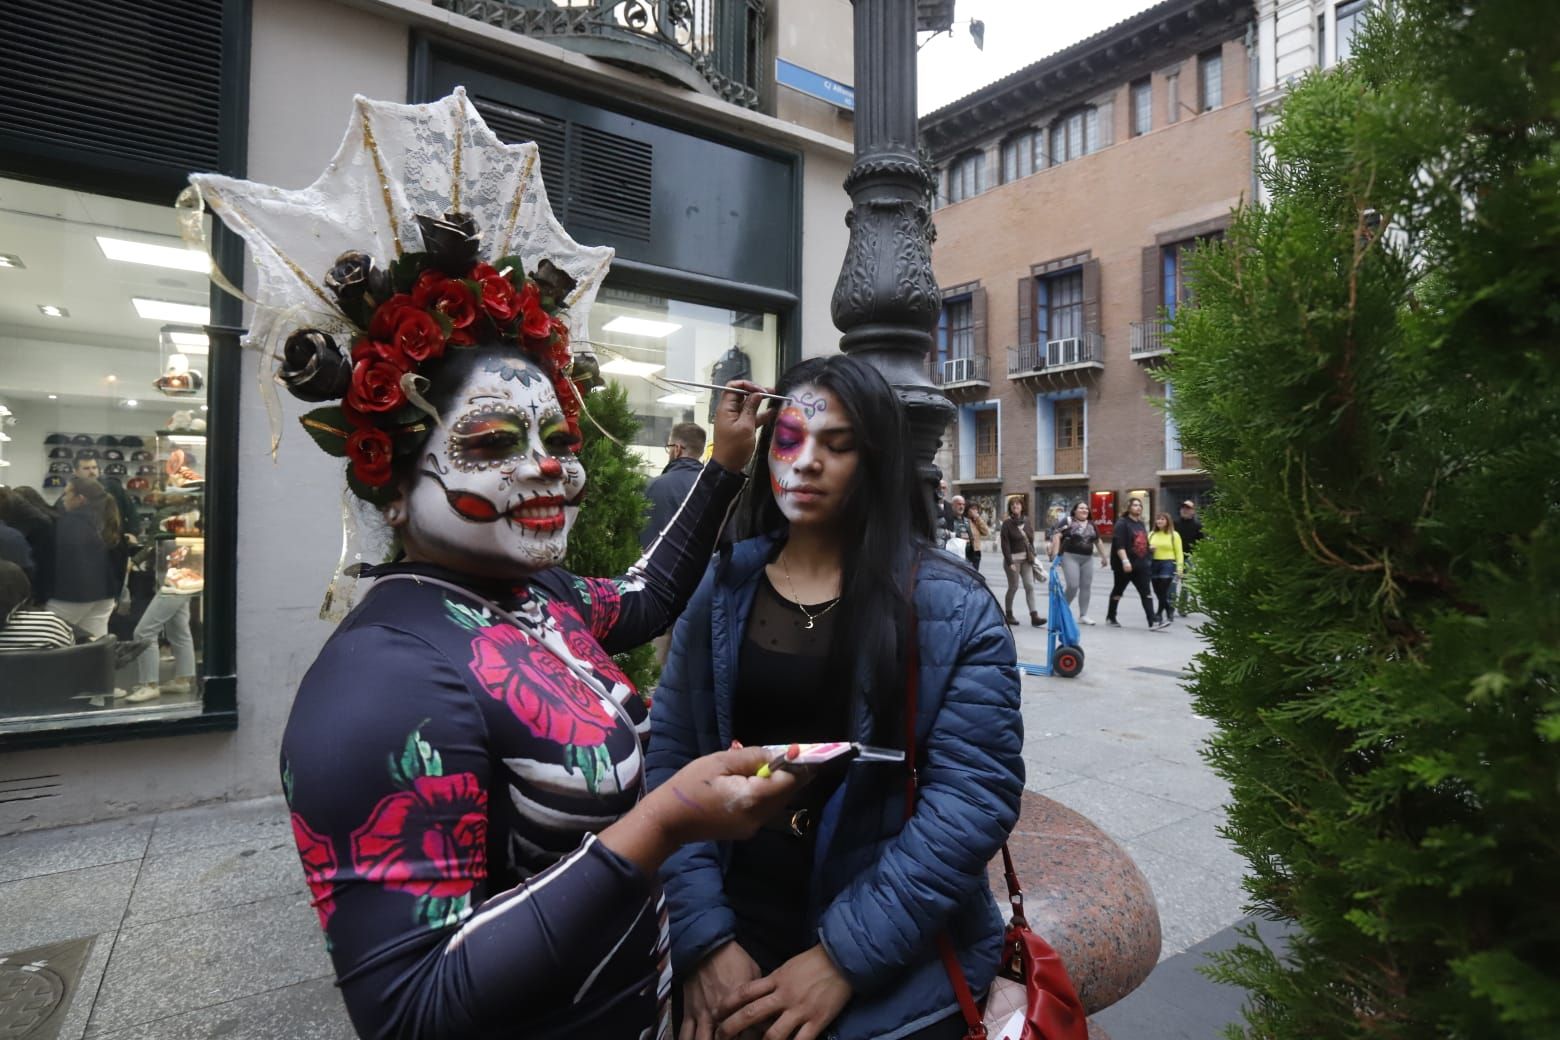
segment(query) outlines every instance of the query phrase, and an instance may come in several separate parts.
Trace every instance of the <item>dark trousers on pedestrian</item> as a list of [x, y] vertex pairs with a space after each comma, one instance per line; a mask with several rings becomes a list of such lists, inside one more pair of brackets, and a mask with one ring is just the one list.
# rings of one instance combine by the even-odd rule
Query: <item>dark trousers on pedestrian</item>
[[1158, 616], [1166, 621], [1173, 620], [1175, 615], [1174, 588], [1176, 581], [1175, 564], [1173, 560], [1154, 560], [1152, 566], [1152, 583], [1158, 606]]
[[1112, 566], [1114, 581], [1107, 614], [1107, 621], [1117, 620], [1117, 610], [1119, 602], [1128, 584], [1134, 586], [1140, 597], [1148, 624], [1152, 626], [1155, 620], [1151, 598], [1150, 565], [1148, 560], [1134, 561], [1130, 572], [1124, 571], [1118, 557], [1113, 557]]

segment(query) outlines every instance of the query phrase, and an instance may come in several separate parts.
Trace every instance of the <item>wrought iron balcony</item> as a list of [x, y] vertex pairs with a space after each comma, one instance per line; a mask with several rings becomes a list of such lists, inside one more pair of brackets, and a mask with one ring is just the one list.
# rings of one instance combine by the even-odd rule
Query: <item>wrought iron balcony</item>
[[436, 6], [496, 27], [540, 39], [610, 62], [629, 66], [746, 108], [759, 106], [759, 66], [763, 48], [766, 0], [434, 0]]
[[965, 398], [981, 396], [989, 389], [989, 355], [983, 354], [952, 358], [940, 361], [933, 360], [930, 367], [930, 374], [933, 384], [943, 389], [952, 398]]
[[1086, 333], [1081, 336], [1023, 344], [1008, 349], [1008, 378], [1052, 386], [1080, 386], [1086, 378], [1103, 368], [1103, 337], [1096, 333]]
[[1134, 322], [1130, 323], [1130, 355], [1134, 360], [1146, 362], [1168, 355], [1171, 351], [1168, 339], [1170, 322], [1157, 320]]

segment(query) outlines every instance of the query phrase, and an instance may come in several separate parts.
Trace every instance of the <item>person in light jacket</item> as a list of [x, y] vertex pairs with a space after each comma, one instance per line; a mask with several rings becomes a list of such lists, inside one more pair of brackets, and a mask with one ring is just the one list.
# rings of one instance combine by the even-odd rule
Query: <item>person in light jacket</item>
[[778, 392], [792, 399], [760, 439], [753, 481], [736, 514], [742, 540], [716, 557], [680, 622], [652, 709], [648, 777], [653, 788], [708, 750], [742, 745], [851, 740], [904, 748], [909, 690], [914, 689], [919, 788], [909, 820], [904, 765], [856, 762], [821, 771], [781, 818], [747, 841], [690, 845], [666, 861], [661, 876], [669, 907], [672, 961], [683, 1008], [680, 1037], [743, 1036], [960, 1040], [966, 1030], [935, 940], [946, 931], [975, 994], [988, 989], [1000, 957], [1003, 923], [987, 883], [986, 868], [1016, 819], [1023, 784], [1022, 725], [1014, 644], [993, 597], [971, 567], [937, 551], [925, 503], [919, 503], [903, 413], [889, 386], [875, 370], [846, 356], [807, 360], [787, 373]]

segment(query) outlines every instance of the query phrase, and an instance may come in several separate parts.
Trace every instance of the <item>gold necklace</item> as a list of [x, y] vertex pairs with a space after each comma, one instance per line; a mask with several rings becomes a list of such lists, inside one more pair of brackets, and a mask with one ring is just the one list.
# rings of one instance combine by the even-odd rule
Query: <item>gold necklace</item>
[[804, 628], [810, 630], [815, 628], [814, 622], [839, 604], [841, 597], [836, 597], [831, 603], [816, 614], [810, 614], [797, 593], [786, 562], [782, 552], [780, 560], [792, 597], [794, 605], [800, 610], [806, 620]]

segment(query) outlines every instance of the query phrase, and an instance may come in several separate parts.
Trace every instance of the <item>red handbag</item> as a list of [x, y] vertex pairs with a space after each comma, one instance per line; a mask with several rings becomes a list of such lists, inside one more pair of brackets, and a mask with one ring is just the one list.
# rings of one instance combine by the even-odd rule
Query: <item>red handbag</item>
[[[1022, 891], [1006, 841], [1002, 847], [1006, 885], [1013, 912], [1004, 935], [1004, 957], [987, 998], [984, 1016], [972, 993], [948, 933], [942, 932], [936, 937], [939, 951], [967, 1025], [966, 1040], [978, 1040], [998, 1034], [1016, 1011], [1023, 1008], [1022, 1029], [1010, 1035], [1015, 1040], [1088, 1040], [1087, 1014], [1056, 950], [1031, 930], [1024, 914]], [[919, 679], [918, 629], [912, 590], [907, 638], [909, 642], [906, 713], [906, 823], [913, 814], [918, 786], [916, 740]]]

